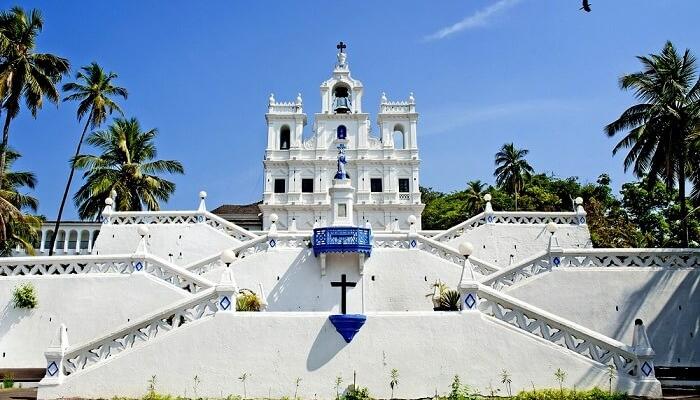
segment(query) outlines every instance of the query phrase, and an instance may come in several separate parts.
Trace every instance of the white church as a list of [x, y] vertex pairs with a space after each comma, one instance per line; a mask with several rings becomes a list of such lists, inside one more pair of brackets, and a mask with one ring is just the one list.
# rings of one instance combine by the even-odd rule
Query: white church
[[[107, 198], [99, 227], [70, 226], [70, 230], [91, 232], [89, 242], [70, 255], [0, 258], [0, 371], [35, 371], [39, 377], [15, 382], [38, 387], [38, 399], [142, 397], [150, 385], [159, 393], [185, 397], [307, 398], [332, 399], [356, 386], [367, 387], [373, 397], [412, 399], [446, 395], [454, 376], [484, 394], [564, 386], [579, 389], [598, 387], [653, 398], [676, 386], [698, 386], [700, 365], [700, 249], [609, 249], [592, 247], [584, 199], [577, 198], [575, 212], [518, 212], [492, 209], [489, 194], [482, 213], [444, 231], [422, 231], [416, 103], [411, 94], [406, 101], [391, 102], [382, 94], [376, 136], [362, 107], [364, 87], [351, 76], [345, 45], [340, 42], [331, 78], [321, 84], [322, 109], [314, 115], [312, 134], [303, 141], [306, 120], [301, 95], [294, 102], [278, 102], [271, 94], [266, 115], [268, 131], [262, 204], [262, 230], [248, 230], [208, 210], [203, 190], [192, 210], [134, 212], [115, 209], [113, 199]], [[26, 283], [35, 288], [37, 307], [15, 307], [12, 292]], [[400, 384], [391, 392], [389, 383], [393, 369], [398, 370]], [[511, 376], [508, 388], [500, 384], [503, 370]], [[258, 300], [255, 307], [244, 306], [251, 297]], [[565, 377], [558, 380], [554, 372], [565, 371]]]

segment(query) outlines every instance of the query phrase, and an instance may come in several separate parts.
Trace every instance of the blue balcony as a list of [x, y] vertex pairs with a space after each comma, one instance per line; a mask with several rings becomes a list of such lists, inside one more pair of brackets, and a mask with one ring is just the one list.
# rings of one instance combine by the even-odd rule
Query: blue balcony
[[317, 228], [313, 230], [313, 247], [314, 255], [317, 256], [322, 253], [361, 253], [370, 256], [372, 248], [371, 239], [371, 229], [352, 227], [326, 227], [324, 228]]

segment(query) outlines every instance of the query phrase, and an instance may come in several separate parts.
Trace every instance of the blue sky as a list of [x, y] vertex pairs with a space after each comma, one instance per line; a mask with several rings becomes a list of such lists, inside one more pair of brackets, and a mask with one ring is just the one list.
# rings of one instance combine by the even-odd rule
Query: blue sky
[[[182, 160], [187, 175], [174, 177], [178, 190], [164, 209], [195, 209], [200, 189], [209, 192], [208, 206], [257, 201], [261, 196], [266, 104], [270, 91], [280, 100], [293, 100], [300, 91], [310, 120], [319, 108], [318, 85], [330, 75], [339, 39], [347, 43], [352, 75], [365, 83], [364, 107], [375, 122], [380, 94], [385, 91], [390, 99], [405, 99], [413, 90], [417, 104], [422, 165], [421, 184], [445, 191], [462, 189], [468, 180], [477, 179], [492, 183], [493, 155], [505, 141], [530, 149], [529, 159], [536, 170], [593, 182], [603, 171], [610, 174], [616, 187], [633, 177], [623, 172], [621, 155], [613, 158], [610, 152], [615, 142], [604, 135], [601, 128], [633, 102], [632, 94], [619, 91], [616, 78], [640, 68], [634, 56], [659, 51], [667, 39], [699, 54], [698, 0], [638, 0], [592, 1], [593, 13], [582, 13], [579, 0], [538, 1], [534, 0], [390, 1], [341, 2], [191, 1], [90, 1], [25, 1], [2, 4], [42, 9], [46, 23], [38, 43], [39, 50], [69, 58], [74, 70], [93, 61], [119, 74], [117, 82], [131, 92], [123, 106], [126, 116], [136, 116], [145, 128], [159, 128], [159, 158]], [[54, 219], [68, 172], [68, 163], [81, 129], [75, 118], [75, 104], [64, 103], [57, 107], [48, 103], [35, 119], [24, 109], [12, 125], [10, 143], [25, 156], [17, 167], [37, 173], [41, 214]], [[76, 218], [72, 202], [66, 212], [66, 218]]]

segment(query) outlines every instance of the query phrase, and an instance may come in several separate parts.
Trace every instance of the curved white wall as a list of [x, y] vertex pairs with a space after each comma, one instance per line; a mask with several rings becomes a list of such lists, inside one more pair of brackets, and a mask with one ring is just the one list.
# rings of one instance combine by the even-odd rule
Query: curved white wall
[[[90, 275], [37, 276], [3, 277], [0, 282], [0, 368], [45, 368], [44, 351], [48, 348], [61, 323], [67, 326], [70, 342], [74, 345], [106, 334], [117, 327], [140, 318], [189, 294], [170, 285], [144, 274], [121, 275], [117, 274], [105, 275]], [[12, 302], [12, 293], [15, 287], [30, 281], [34, 285], [38, 299], [38, 307], [31, 310], [14, 308]]]
[[638, 318], [643, 319], [656, 356], [656, 366], [700, 366], [700, 269], [624, 268], [570, 268], [562, 267], [527, 280], [507, 290], [507, 294], [623, 342], [631, 344], [634, 320]]

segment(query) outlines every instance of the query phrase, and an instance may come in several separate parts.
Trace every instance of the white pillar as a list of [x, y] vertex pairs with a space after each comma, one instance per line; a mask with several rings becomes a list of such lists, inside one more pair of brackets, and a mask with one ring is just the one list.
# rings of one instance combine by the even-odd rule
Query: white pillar
[[39, 382], [39, 386], [52, 386], [61, 384], [64, 377], [63, 362], [66, 351], [69, 345], [67, 335], [67, 330], [65, 325], [61, 324], [49, 347], [44, 354], [47, 362], [46, 373], [43, 379]]

